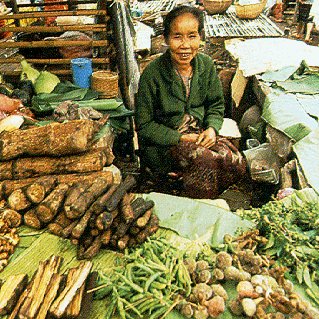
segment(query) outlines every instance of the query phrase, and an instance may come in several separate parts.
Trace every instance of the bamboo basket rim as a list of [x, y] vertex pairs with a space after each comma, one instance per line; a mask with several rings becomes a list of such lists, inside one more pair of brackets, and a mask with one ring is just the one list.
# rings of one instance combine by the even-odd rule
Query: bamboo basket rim
[[108, 79], [113, 79], [118, 78], [118, 74], [115, 72], [107, 70], [97, 70], [99, 71], [95, 71], [92, 73], [92, 77], [99, 79], [105, 79], [105, 76], [106, 74]]
[[235, 1], [234, 4], [237, 17], [245, 19], [253, 19], [259, 16], [264, 8], [266, 4], [267, 0], [261, 0], [259, 3], [247, 4], [242, 5], [237, 2], [239, 1]]
[[232, 4], [232, 0], [203, 0], [203, 4], [205, 9], [209, 14], [213, 14], [222, 13], [226, 11], [230, 6]]
[[99, 70], [92, 73], [91, 82], [91, 88], [99, 93], [99, 98], [110, 98], [117, 97], [118, 95], [118, 77], [119, 79], [118, 73], [110, 71], [111, 70]]

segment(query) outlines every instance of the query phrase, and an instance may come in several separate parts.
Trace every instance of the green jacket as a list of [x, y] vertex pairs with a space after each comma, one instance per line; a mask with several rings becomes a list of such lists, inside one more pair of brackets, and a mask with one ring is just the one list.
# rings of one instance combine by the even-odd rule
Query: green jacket
[[192, 115], [199, 120], [200, 126], [204, 129], [212, 126], [218, 134], [223, 122], [224, 108], [224, 101], [222, 88], [212, 59], [208, 56], [199, 52], [192, 61], [193, 67], [193, 76], [191, 82], [190, 94], [188, 98], [186, 96], [186, 88], [174, 69], [171, 61], [169, 49], [161, 56], [149, 64], [142, 74], [140, 79], [139, 88], [136, 98], [136, 111], [135, 116], [136, 126], [140, 147], [144, 154], [148, 166], [153, 166], [166, 159], [165, 150], [168, 150], [170, 146], [178, 144], [181, 134], [176, 130], [182, 122], [183, 117], [185, 113]]
[[180, 134], [176, 129], [181, 124], [184, 114], [188, 113], [198, 119], [201, 126], [205, 129], [212, 126], [218, 134], [223, 122], [224, 108], [224, 101], [222, 88], [214, 65], [212, 59], [208, 56], [201, 53], [197, 54], [193, 61], [193, 74], [189, 98], [186, 98], [186, 90], [184, 85], [176, 73], [172, 65], [169, 51], [168, 51], [149, 64], [141, 76], [136, 101], [136, 115], [135, 119], [139, 138], [143, 144], [150, 145], [173, 145], [177, 144], [180, 138]]

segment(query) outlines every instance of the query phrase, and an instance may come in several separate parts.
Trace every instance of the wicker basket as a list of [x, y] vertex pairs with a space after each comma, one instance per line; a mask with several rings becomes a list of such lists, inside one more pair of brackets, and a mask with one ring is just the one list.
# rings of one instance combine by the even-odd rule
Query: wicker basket
[[267, 0], [261, 0], [261, 2], [260, 3], [245, 5], [239, 5], [239, 4], [235, 2], [234, 4], [236, 13], [236, 16], [241, 19], [254, 19], [258, 17], [261, 13], [265, 7]]
[[218, 14], [223, 13], [229, 8], [232, 3], [232, 0], [203, 0], [203, 3], [204, 7], [208, 14]]
[[91, 79], [91, 88], [99, 93], [99, 98], [113, 98], [118, 97], [118, 74], [110, 71], [106, 71], [103, 70], [99, 71], [93, 72]]

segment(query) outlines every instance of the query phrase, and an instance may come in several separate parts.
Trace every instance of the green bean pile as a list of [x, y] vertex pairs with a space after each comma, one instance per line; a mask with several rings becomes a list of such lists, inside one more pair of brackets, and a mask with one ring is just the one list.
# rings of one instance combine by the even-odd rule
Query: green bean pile
[[97, 298], [102, 298], [109, 295], [110, 304], [104, 319], [112, 318], [116, 314], [122, 319], [129, 318], [147, 318], [151, 319], [164, 318], [180, 303], [191, 293], [191, 279], [188, 271], [183, 261], [183, 257], [181, 253], [163, 238], [150, 238], [143, 245], [131, 252], [126, 252], [124, 259], [124, 266], [116, 267], [112, 275], [100, 274], [98, 282], [100, 287], [95, 296]]

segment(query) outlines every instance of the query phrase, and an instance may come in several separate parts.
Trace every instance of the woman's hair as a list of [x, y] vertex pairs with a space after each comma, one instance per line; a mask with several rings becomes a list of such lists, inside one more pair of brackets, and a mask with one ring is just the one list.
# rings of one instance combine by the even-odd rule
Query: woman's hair
[[172, 22], [178, 17], [184, 14], [189, 13], [191, 14], [197, 19], [198, 23], [198, 30], [199, 34], [201, 34], [204, 28], [204, 20], [202, 11], [195, 7], [192, 7], [187, 5], [184, 5], [176, 7], [174, 9], [169, 12], [165, 18], [163, 23], [164, 29], [164, 37], [166, 41], [169, 37]]

